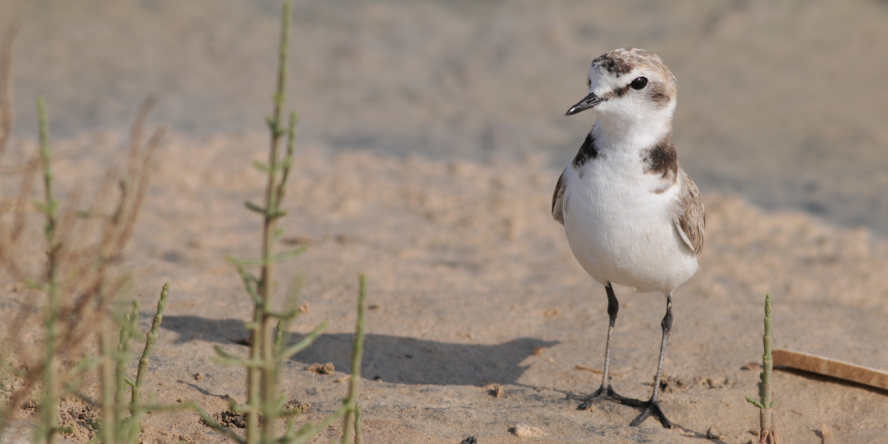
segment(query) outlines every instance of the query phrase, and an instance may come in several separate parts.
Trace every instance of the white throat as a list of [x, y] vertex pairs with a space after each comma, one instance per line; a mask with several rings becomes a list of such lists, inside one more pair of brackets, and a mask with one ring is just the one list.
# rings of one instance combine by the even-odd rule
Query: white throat
[[626, 151], [635, 151], [649, 148], [660, 142], [668, 134], [672, 131], [672, 112], [664, 110], [658, 113], [635, 113], [599, 112], [597, 121], [592, 131], [596, 141], [596, 146], [603, 151], [613, 150]]

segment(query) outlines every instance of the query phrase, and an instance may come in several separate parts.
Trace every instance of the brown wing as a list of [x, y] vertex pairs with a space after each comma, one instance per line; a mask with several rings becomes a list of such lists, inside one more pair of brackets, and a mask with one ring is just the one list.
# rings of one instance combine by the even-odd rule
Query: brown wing
[[564, 173], [563, 171], [558, 180], [553, 194], [551, 211], [554, 219], [563, 225], [564, 225], [563, 212], [563, 206], [562, 199], [565, 190], [564, 181]]
[[701, 254], [704, 242], [705, 214], [704, 206], [698, 189], [693, 181], [683, 170], [679, 169], [679, 173], [681, 178], [681, 190], [679, 196], [678, 207], [674, 216], [674, 223], [683, 240], [692, 251], [698, 256]]

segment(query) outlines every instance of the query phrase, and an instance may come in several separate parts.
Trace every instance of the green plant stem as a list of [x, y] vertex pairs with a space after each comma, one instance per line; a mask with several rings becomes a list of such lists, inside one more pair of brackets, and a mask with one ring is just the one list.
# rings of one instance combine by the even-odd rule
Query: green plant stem
[[137, 321], [140, 307], [138, 301], [134, 300], [132, 304], [132, 310], [130, 314], [126, 315], [122, 321], [119, 336], [118, 346], [114, 356], [115, 366], [115, 389], [114, 410], [115, 422], [112, 424], [104, 424], [104, 427], [113, 427], [116, 442], [125, 442], [125, 430], [122, 426], [127, 416], [126, 390], [127, 386], [126, 381], [126, 367], [130, 352], [131, 340], [132, 332], [135, 331], [135, 325]]
[[273, 353], [276, 358], [280, 356], [282, 349], [284, 341], [284, 332], [285, 326], [283, 320], [278, 320], [275, 331], [274, 340], [274, 348]]
[[354, 425], [355, 433], [354, 444], [363, 444], [361, 425], [361, 409], [359, 404], [356, 404], [354, 410], [355, 419], [354, 420]]
[[773, 368], [773, 362], [771, 350], [771, 327], [772, 323], [771, 312], [771, 304], [770, 295], [766, 295], [765, 309], [763, 345], [764, 350], [763, 359], [763, 371], [761, 375], [761, 403], [764, 408], [760, 412], [761, 429], [769, 434], [773, 432], [771, 408], [776, 404], [771, 401], [771, 379]]
[[347, 397], [344, 401], [344, 405], [348, 409], [344, 420], [343, 427], [342, 444], [348, 444], [352, 439], [352, 431], [355, 431], [355, 438], [356, 442], [361, 439], [357, 435], [360, 429], [357, 422], [358, 418], [357, 409], [357, 399], [359, 391], [361, 362], [363, 349], [364, 333], [366, 322], [365, 316], [366, 306], [366, 282], [365, 275], [361, 274], [359, 277], [359, 290], [356, 327], [352, 359], [351, 377], [349, 383], [349, 388]]
[[100, 428], [100, 433], [102, 436], [101, 442], [104, 444], [112, 444], [116, 443], [115, 429], [113, 425], [116, 423], [115, 406], [115, 392], [114, 355], [114, 349], [111, 343], [111, 333], [99, 331], [100, 349], [103, 361], [100, 367], [100, 376], [102, 383], [102, 423], [110, 426]]
[[150, 354], [155, 343], [158, 337], [158, 330], [162, 320], [169, 288], [169, 284], [165, 283], [162, 288], [155, 315], [150, 329], [146, 336], [146, 340], [144, 349], [139, 361], [136, 379], [131, 391], [130, 408], [131, 415], [135, 415], [137, 408], [141, 401], [141, 391], [147, 369]]
[[763, 370], [760, 374], [761, 385], [760, 392], [760, 402], [747, 396], [747, 401], [751, 403], [760, 409], [760, 443], [764, 444], [770, 440], [771, 443], [776, 443], [776, 436], [772, 420], [772, 413], [771, 409], [776, 406], [776, 402], [772, 401], [771, 384], [771, 380], [773, 369], [773, 362], [771, 350], [772, 343], [771, 334], [772, 321], [771, 314], [771, 302], [770, 295], [766, 295], [765, 302], [764, 332], [763, 339]]
[[247, 424], [247, 440], [249, 444], [257, 443], [258, 416], [261, 411], [264, 417], [260, 438], [262, 443], [271, 442], [274, 432], [274, 425], [280, 413], [277, 391], [277, 379], [279, 368], [274, 357], [274, 331], [277, 320], [267, 312], [273, 309], [274, 276], [276, 263], [274, 249], [277, 238], [277, 221], [283, 214], [280, 209], [280, 171], [289, 167], [286, 163], [280, 164], [280, 139], [284, 134], [281, 128], [281, 112], [286, 96], [286, 71], [290, 18], [290, 3], [284, 3], [282, 17], [276, 92], [274, 96], [273, 114], [268, 122], [271, 130], [268, 166], [268, 178], [265, 195], [263, 237], [261, 256], [264, 262], [261, 268], [258, 290], [260, 303], [255, 307], [251, 346], [251, 359], [262, 361], [264, 365], [260, 368], [250, 368], [249, 373], [249, 399], [250, 407]]
[[37, 102], [39, 125], [40, 151], [43, 164], [44, 194], [43, 211], [46, 219], [45, 234], [48, 245], [48, 259], [45, 278], [48, 303], [45, 312], [46, 337], [44, 347], [44, 367], [43, 372], [44, 396], [41, 404], [42, 420], [42, 430], [46, 443], [53, 444], [57, 442], [59, 437], [58, 408], [60, 400], [60, 391], [57, 376], [59, 365], [56, 348], [59, 335], [58, 327], [59, 323], [60, 303], [59, 287], [57, 278], [59, 255], [59, 245], [57, 229], [57, 203], [54, 199], [52, 190], [53, 176], [50, 163], [50, 151], [48, 135], [48, 125], [44, 100], [40, 98]]
[[284, 166], [278, 192], [279, 199], [283, 199], [292, 161], [293, 157], [296, 132], [298, 121], [298, 117], [296, 112], [291, 112], [289, 116], [286, 149], [284, 161]]

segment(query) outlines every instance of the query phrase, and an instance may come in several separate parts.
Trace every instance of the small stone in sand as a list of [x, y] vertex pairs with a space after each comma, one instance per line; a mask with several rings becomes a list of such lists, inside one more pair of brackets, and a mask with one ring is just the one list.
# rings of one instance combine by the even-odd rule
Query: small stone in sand
[[324, 364], [316, 363], [312, 364], [305, 369], [308, 371], [313, 372], [319, 374], [332, 374], [335, 370], [334, 364], [330, 362]]
[[683, 379], [679, 377], [664, 375], [660, 382], [660, 387], [662, 392], [667, 393], [678, 393], [686, 391], [690, 388], [691, 385]]
[[711, 426], [707, 432], [707, 438], [710, 439], [725, 439], [726, 437], [718, 428], [717, 426]]
[[701, 385], [707, 388], [714, 389], [718, 389], [723, 388], [727, 385], [731, 385], [729, 379], [725, 378], [724, 379], [720, 378], [715, 379], [709, 378], [705, 378], [701, 376], [697, 376], [694, 381], [697, 385]]
[[822, 423], [821, 428], [822, 444], [836, 444], [836, 442], [831, 429], [828, 425]]
[[204, 375], [202, 373], [198, 372], [199, 373], [195, 373], [193, 376], [194, 379], [199, 381], [200, 380], [204, 379]]
[[284, 406], [283, 410], [289, 414], [294, 414], [303, 413], [307, 411], [311, 406], [311, 404], [305, 403], [299, 401], [293, 400], [289, 400]]
[[485, 386], [482, 388], [485, 390], [492, 396], [499, 398], [504, 394], [504, 390], [501, 384], [496, 383], [492, 383]]
[[740, 367], [741, 370], [761, 370], [762, 368], [761, 364], [757, 362], [750, 362]]
[[[236, 413], [230, 410], [226, 410], [219, 413], [214, 414], [213, 417], [219, 425], [228, 428], [246, 428], [246, 424], [245, 415], [243, 414]], [[203, 423], [208, 425], [210, 425], [203, 420], [200, 421]]]
[[460, 442], [460, 444], [477, 444], [477, 439], [474, 437], [469, 437]]
[[522, 423], [518, 423], [513, 429], [514, 434], [519, 437], [533, 437], [544, 436], [545, 434], [541, 429]]
[[545, 347], [539, 346], [541, 347], [537, 347], [533, 350], [533, 354], [538, 356], [542, 354], [548, 349]]

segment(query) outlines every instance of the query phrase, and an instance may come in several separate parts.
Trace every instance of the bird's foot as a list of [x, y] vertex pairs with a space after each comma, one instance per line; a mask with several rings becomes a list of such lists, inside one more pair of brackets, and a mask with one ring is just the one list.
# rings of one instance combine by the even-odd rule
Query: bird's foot
[[568, 398], [575, 400], [582, 401], [582, 403], [578, 405], [577, 410], [584, 410], [589, 409], [592, 405], [594, 403], [604, 399], [609, 399], [624, 405], [639, 407], [646, 406], [647, 402], [625, 397], [616, 393], [610, 384], [606, 386], [603, 385], [593, 393], [587, 396], [573, 395], [568, 395]]
[[663, 427], [668, 428], [673, 428], [672, 423], [667, 419], [660, 406], [658, 400], [651, 399], [650, 401], [642, 402], [640, 406], [647, 408], [643, 412], [630, 423], [630, 427], [637, 427], [649, 417], [653, 415], [659, 420]]

